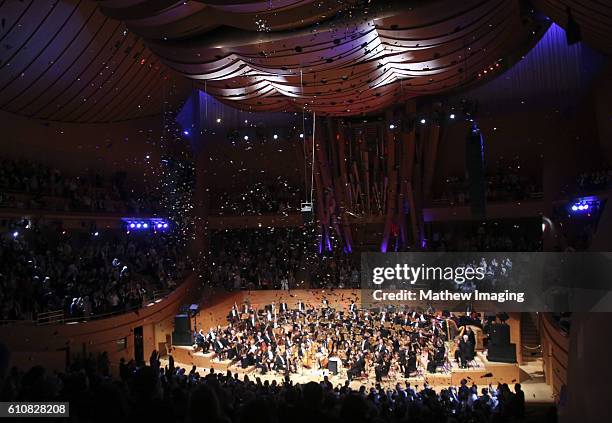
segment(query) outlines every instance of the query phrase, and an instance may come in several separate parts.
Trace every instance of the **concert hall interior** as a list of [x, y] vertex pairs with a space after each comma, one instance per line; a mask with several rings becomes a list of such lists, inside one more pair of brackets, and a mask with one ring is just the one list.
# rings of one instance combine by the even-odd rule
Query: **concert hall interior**
[[599, 0], [0, 0], [0, 418], [46, 417], [52, 421], [99, 422], [424, 422], [611, 422], [612, 340], [612, 207], [606, 205], [612, 190], [612, 1]]

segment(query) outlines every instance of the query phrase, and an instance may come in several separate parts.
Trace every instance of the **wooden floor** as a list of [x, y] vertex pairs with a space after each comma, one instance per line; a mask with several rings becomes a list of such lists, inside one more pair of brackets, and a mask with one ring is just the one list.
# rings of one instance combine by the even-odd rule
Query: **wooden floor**
[[[502, 383], [513, 384], [521, 381], [521, 372], [518, 364], [498, 363], [490, 362], [482, 352], [478, 352], [477, 356], [468, 369], [461, 369], [453, 359], [451, 368], [445, 371], [441, 369], [436, 373], [421, 372], [415, 376], [408, 378], [400, 377], [391, 379], [387, 378], [384, 382], [390, 386], [408, 381], [412, 384], [420, 384], [427, 383], [433, 386], [442, 386], [459, 385], [462, 379], [466, 379], [470, 385], [474, 383], [478, 385], [484, 385]], [[176, 364], [182, 367], [190, 368], [195, 365], [196, 367], [208, 370], [212, 368], [216, 371], [225, 372], [229, 370], [233, 373], [253, 375], [259, 376], [260, 371], [256, 372], [254, 366], [244, 369], [228, 360], [218, 360], [213, 353], [204, 354], [200, 352], [194, 352], [192, 347], [174, 346], [171, 351]], [[314, 381], [320, 381], [323, 376], [329, 375], [328, 369], [318, 370], [304, 369], [300, 372], [290, 377], [301, 382]], [[346, 369], [342, 369], [339, 374], [329, 378], [338, 383], [343, 383], [346, 378]], [[367, 379], [358, 379], [355, 381], [365, 384], [376, 381], [372, 370]]]

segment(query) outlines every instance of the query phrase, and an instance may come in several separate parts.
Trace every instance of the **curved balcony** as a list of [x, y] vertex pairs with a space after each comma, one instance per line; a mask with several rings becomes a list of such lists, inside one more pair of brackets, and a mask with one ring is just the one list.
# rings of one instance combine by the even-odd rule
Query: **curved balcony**
[[0, 338], [12, 353], [10, 365], [28, 369], [34, 364], [42, 364], [51, 370], [63, 370], [70, 357], [79, 354], [97, 353], [107, 351], [113, 372], [122, 357], [129, 361], [135, 354], [135, 328], [142, 328], [143, 355], [146, 360], [153, 350], [163, 348], [169, 341], [173, 326], [173, 319], [183, 305], [197, 299], [200, 285], [198, 276], [192, 273], [175, 289], [166, 295], [148, 303], [144, 307], [117, 314], [90, 316], [87, 320], [79, 319], [64, 319], [53, 322], [49, 321], [40, 324], [36, 321], [5, 321], [0, 327]]

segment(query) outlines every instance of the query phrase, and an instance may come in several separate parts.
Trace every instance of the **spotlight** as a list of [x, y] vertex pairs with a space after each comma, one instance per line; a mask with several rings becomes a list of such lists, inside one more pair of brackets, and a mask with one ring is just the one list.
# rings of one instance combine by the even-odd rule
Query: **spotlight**
[[129, 226], [131, 227], [129, 228], [134, 228], [137, 226], [133, 223], [132, 222]]
[[184, 130], [183, 133], [186, 137], [187, 136], [189, 135], [189, 131], [188, 130]]
[[166, 224], [165, 222], [163, 225], [163, 228], [167, 228], [168, 226], [167, 222]]
[[426, 119], [424, 118], [423, 117], [420, 121], [421, 124], [425, 124], [426, 123]]
[[216, 121], [217, 123], [221, 123], [221, 118], [217, 118]]
[[278, 139], [278, 135], [276, 134], [274, 134], [273, 137], [274, 140], [277, 140]]
[[141, 223], [138, 223], [136, 226], [138, 229], [142, 227]]
[[95, 231], [97, 232], [93, 232], [95, 233], [93, 234], [95, 237], [99, 236], [99, 232]]
[[246, 141], [248, 141], [249, 138], [248, 135], [246, 135], [242, 138]]
[[451, 118], [449, 119], [455, 119], [455, 114], [453, 113], [451, 113], [449, 117]]
[[300, 133], [299, 137], [303, 139], [304, 138], [304, 134], [302, 133]]
[[162, 224], [160, 223], [158, 223], [157, 226], [158, 230], [160, 228], [162, 228]]
[[395, 129], [395, 125], [394, 124], [390, 124], [389, 127], [390, 131], [391, 130]]
[[146, 228], [144, 229], [148, 228], [148, 224], [146, 223], [144, 223], [143, 226], [143, 228]]
[[578, 210], [578, 206], [574, 205], [571, 207], [572, 211], [576, 211]]
[[13, 231], [13, 237], [16, 238], [17, 238], [19, 234], [16, 230], [14, 233]]
[[583, 209], [586, 210], [590, 207], [589, 206], [588, 204], [584, 204]]

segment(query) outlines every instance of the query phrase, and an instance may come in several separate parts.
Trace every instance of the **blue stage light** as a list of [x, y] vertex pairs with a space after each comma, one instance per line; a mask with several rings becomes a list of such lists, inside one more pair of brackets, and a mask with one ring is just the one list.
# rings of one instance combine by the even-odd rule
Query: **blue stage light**
[[187, 130], [184, 130], [183, 133], [186, 137], [187, 136], [191, 133]]
[[129, 227], [130, 225], [130, 228], [134, 228], [137, 226], [133, 223], [130, 223]]
[[146, 228], [144, 229], [148, 228], [148, 224], [147, 223], [143, 223], [143, 228]]
[[597, 209], [601, 202], [596, 196], [591, 196], [587, 197], [580, 198], [568, 204], [568, 209], [574, 214], [579, 214], [584, 213], [589, 216], [597, 211]]

